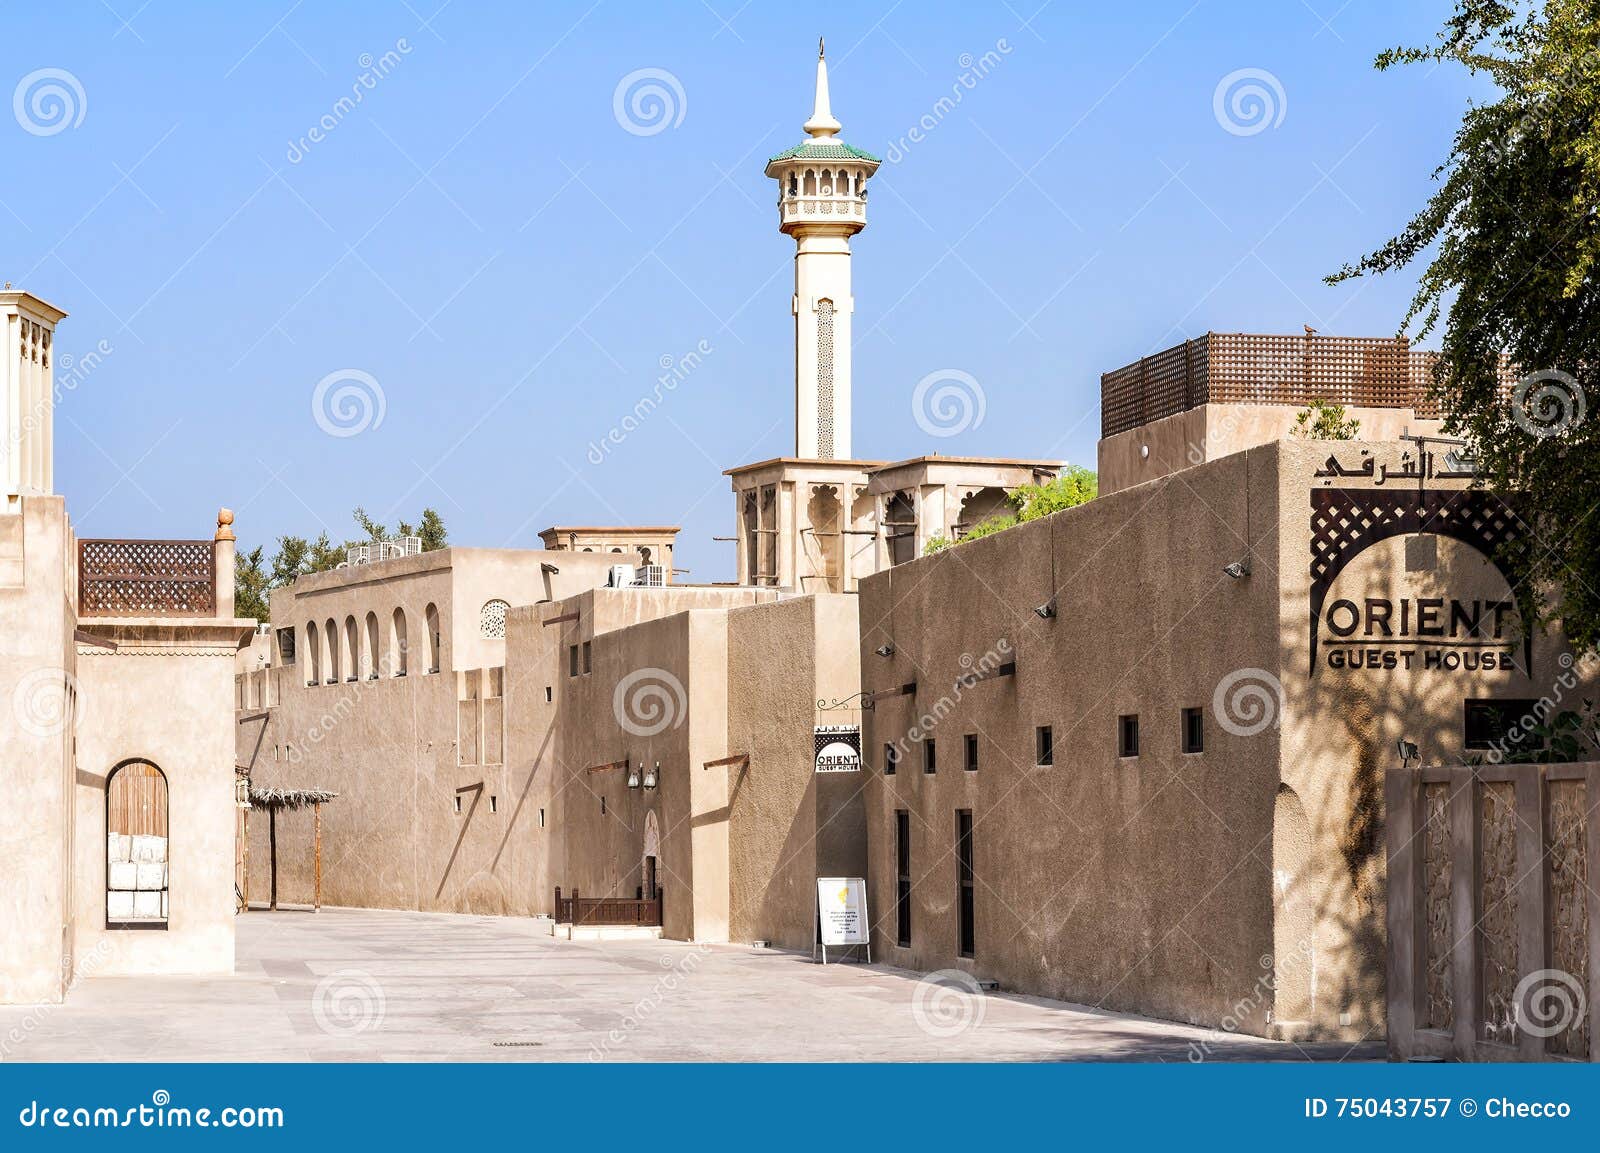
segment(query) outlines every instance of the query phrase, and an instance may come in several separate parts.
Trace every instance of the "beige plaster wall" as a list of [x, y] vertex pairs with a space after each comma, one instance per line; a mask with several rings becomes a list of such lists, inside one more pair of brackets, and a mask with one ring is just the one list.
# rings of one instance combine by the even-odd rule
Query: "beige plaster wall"
[[[1108, 495], [1208, 461], [1291, 436], [1298, 407], [1283, 405], [1206, 404], [1100, 440], [1097, 447], [1099, 492]], [[1412, 409], [1351, 407], [1346, 415], [1359, 421], [1361, 438], [1376, 441], [1394, 439], [1403, 434], [1437, 435], [1442, 427], [1439, 420], [1418, 418]]]
[[0, 984], [0, 1004], [60, 1001], [74, 948], [71, 914], [73, 696], [69, 688], [76, 679], [76, 652], [71, 640], [76, 621], [67, 565], [73, 542], [62, 497], [7, 497], [0, 505], [0, 721], [0, 763], [7, 767], [8, 803], [0, 808]]
[[[116, 644], [115, 651], [87, 644], [78, 647], [78, 678], [83, 720], [78, 729], [75, 810], [74, 914], [77, 955], [93, 959], [95, 976], [160, 973], [232, 973], [234, 964], [236, 810], [233, 766], [233, 735], [225, 719], [232, 713], [235, 656], [254, 622], [165, 620], [83, 623]], [[150, 761], [165, 774], [168, 793], [169, 916], [166, 930], [107, 930], [106, 925], [106, 781], [113, 769], [132, 758]]]

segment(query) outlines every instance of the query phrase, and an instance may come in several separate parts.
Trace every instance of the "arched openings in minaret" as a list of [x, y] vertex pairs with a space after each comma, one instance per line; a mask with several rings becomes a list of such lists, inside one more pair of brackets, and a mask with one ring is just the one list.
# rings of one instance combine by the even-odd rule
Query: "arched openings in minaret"
[[815, 170], [807, 169], [804, 174], [802, 182], [802, 191], [804, 196], [815, 196], [817, 193], [817, 178]]
[[804, 589], [808, 592], [823, 591], [838, 593], [843, 591], [843, 510], [839, 487], [827, 484], [814, 485], [808, 509], [816, 574], [821, 577], [826, 590]]

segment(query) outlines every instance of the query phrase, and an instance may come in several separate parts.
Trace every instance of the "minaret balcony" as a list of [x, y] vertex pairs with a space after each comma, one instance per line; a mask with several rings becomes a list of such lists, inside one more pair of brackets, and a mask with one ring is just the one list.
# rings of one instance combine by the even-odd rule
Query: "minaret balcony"
[[782, 197], [778, 203], [781, 225], [810, 222], [836, 222], [842, 218], [852, 222], [865, 225], [865, 197], [846, 195], [841, 196], [797, 195]]

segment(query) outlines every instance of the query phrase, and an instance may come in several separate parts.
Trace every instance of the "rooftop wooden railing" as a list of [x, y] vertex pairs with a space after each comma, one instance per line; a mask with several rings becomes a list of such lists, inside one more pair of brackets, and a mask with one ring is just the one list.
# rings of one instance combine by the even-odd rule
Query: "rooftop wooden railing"
[[1111, 436], [1205, 404], [1262, 404], [1306, 406], [1315, 399], [1351, 407], [1412, 408], [1418, 417], [1437, 418], [1440, 414], [1429, 393], [1434, 353], [1412, 350], [1404, 337], [1385, 338], [1209, 333], [1102, 375], [1102, 436]]
[[79, 614], [83, 617], [212, 617], [217, 612], [215, 551], [213, 540], [145, 540], [83, 539], [79, 542], [78, 573]]

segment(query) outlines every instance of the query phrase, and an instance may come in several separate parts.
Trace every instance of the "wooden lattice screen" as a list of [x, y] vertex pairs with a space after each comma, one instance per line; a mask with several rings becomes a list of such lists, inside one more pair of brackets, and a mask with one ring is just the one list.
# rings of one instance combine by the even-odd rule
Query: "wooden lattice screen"
[[1102, 436], [1111, 436], [1207, 403], [1269, 404], [1303, 406], [1317, 399], [1353, 407], [1412, 408], [1419, 417], [1438, 417], [1437, 407], [1428, 396], [1434, 354], [1411, 350], [1405, 337], [1378, 338], [1210, 333], [1102, 375]]
[[79, 613], [85, 617], [154, 617], [165, 616], [208, 617], [215, 614], [216, 602], [213, 542], [205, 540], [134, 540], [84, 539], [79, 542]]

